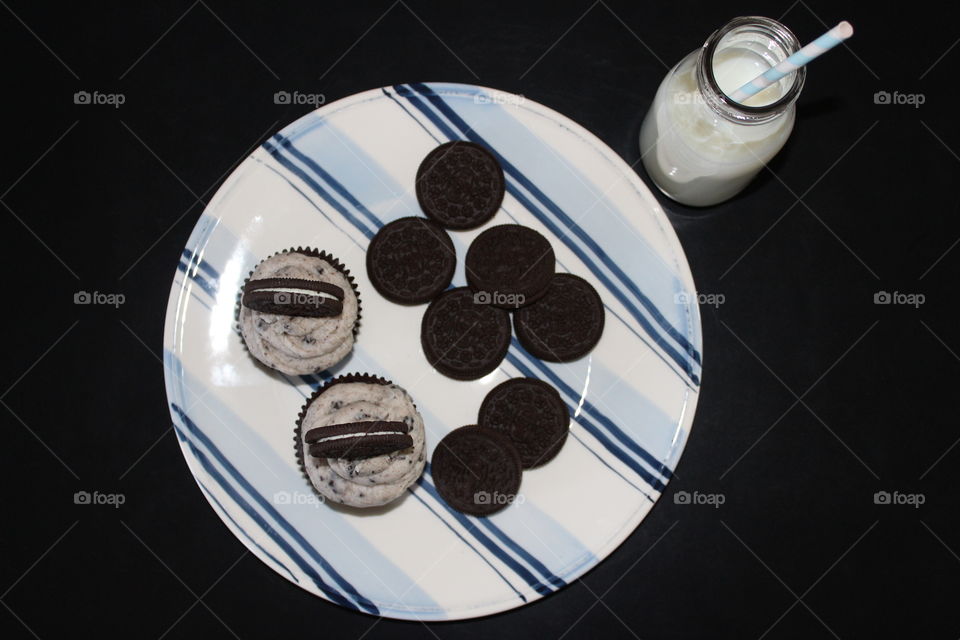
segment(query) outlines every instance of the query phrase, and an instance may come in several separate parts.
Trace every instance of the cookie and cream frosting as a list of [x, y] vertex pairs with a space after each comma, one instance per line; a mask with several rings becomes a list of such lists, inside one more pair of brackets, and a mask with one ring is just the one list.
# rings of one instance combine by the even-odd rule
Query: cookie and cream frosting
[[[289, 375], [309, 374], [331, 367], [348, 355], [353, 347], [355, 326], [359, 311], [357, 296], [347, 276], [327, 260], [314, 255], [290, 252], [273, 255], [258, 265], [245, 286], [239, 318], [242, 335], [250, 353], [266, 365]], [[297, 306], [315, 310], [311, 315], [289, 315], [276, 312], [288, 309], [293, 311]]]
[[[316, 490], [328, 500], [356, 507], [373, 507], [386, 504], [398, 498], [422, 474], [425, 464], [425, 447], [424, 424], [409, 395], [397, 385], [365, 382], [342, 382], [331, 385], [311, 401], [301, 418], [299, 436], [303, 464], [308, 477]], [[310, 447], [327, 440], [323, 435], [323, 429], [332, 429], [331, 437], [336, 437], [338, 426], [365, 422], [403, 423], [405, 429], [376, 427], [376, 431], [387, 433], [405, 431], [412, 442], [412, 446], [370, 457], [357, 459], [317, 457], [309, 453]]]

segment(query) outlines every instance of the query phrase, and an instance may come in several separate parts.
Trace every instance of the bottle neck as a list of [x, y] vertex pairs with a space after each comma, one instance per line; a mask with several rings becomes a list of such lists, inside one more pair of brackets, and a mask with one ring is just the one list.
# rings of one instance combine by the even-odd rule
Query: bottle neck
[[751, 106], [733, 101], [720, 87], [715, 76], [715, 56], [724, 50], [736, 48], [761, 59], [772, 68], [800, 49], [800, 44], [796, 37], [786, 26], [772, 19], [756, 16], [735, 18], [711, 35], [700, 50], [696, 63], [696, 76], [699, 90], [707, 106], [718, 115], [727, 120], [744, 125], [762, 124], [778, 118], [794, 104], [802, 89], [805, 80], [806, 68], [802, 67], [779, 81], [780, 97], [768, 104]]

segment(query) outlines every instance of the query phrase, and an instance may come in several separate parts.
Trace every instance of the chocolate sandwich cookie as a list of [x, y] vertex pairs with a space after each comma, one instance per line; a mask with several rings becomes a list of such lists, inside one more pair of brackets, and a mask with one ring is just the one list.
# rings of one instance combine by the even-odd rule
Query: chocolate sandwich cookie
[[465, 286], [445, 291], [427, 307], [421, 322], [421, 341], [425, 356], [430, 364], [443, 374], [458, 380], [470, 380], [482, 377], [496, 368], [506, 354], [510, 343], [511, 335], [509, 313], [492, 305], [476, 302], [474, 293]]
[[502, 202], [505, 190], [503, 170], [491, 152], [481, 145], [465, 141], [454, 141], [440, 145], [428, 154], [419, 167], [416, 178], [416, 193], [419, 204], [427, 216], [448, 229], [461, 230], [477, 227], [488, 221], [498, 210]]
[[499, 385], [488, 393], [480, 407], [478, 422], [480, 427], [495, 430], [509, 437], [519, 453], [524, 470], [546, 463], [558, 454], [567, 437], [570, 417], [566, 406], [556, 389], [542, 381], [530, 378], [514, 378]]
[[555, 255], [550, 243], [543, 235], [532, 229], [516, 224], [493, 226], [476, 237], [469, 247], [465, 261], [467, 284], [486, 302], [502, 308], [518, 308], [532, 303], [544, 295], [554, 273], [555, 265]]
[[586, 280], [571, 274], [556, 274], [552, 279], [545, 295], [538, 301], [517, 311], [513, 320], [518, 339], [525, 349], [533, 355], [541, 359], [554, 362], [567, 362], [586, 355], [598, 342], [603, 332], [605, 315], [602, 301], [596, 290]]
[[259, 312], [300, 317], [329, 317], [339, 315], [343, 308], [344, 292], [342, 288], [327, 282], [297, 278], [263, 278], [254, 280], [248, 280], [243, 287], [242, 305]]
[[456, 254], [452, 241], [446, 231], [434, 222], [421, 217], [406, 217], [394, 221], [382, 227], [369, 244], [366, 256], [367, 271], [374, 288], [390, 301], [402, 304], [418, 304], [430, 301], [450, 285], [456, 266]]
[[409, 434], [410, 426], [400, 421], [390, 421], [377, 420], [326, 426], [312, 429], [304, 435], [304, 441], [308, 446], [309, 454], [316, 457], [325, 458], [362, 459], [387, 454], [413, 446], [413, 440]]
[[471, 425], [458, 428], [448, 434], [438, 444], [432, 456], [432, 475], [438, 492], [451, 507], [466, 514], [477, 516], [487, 516], [511, 504], [515, 499], [521, 483], [522, 467], [520, 456], [508, 437], [494, 430]]

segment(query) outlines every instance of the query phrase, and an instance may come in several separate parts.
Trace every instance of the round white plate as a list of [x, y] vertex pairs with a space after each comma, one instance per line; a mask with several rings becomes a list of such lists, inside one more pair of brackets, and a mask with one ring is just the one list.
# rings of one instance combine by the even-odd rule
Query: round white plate
[[[165, 380], [173, 421], [187, 464], [210, 504], [234, 535], [273, 570], [316, 595], [350, 608], [387, 617], [427, 620], [470, 618], [521, 606], [563, 587], [600, 562], [635, 529], [664, 490], [688, 437], [699, 392], [702, 338], [695, 289], [681, 247], [663, 211], [630, 167], [594, 136], [564, 116], [520, 96], [459, 84], [411, 84], [369, 91], [329, 104], [291, 124], [258, 148], [226, 180], [200, 218], [181, 257], [168, 303], [164, 340]], [[607, 307], [604, 337], [590, 355], [569, 364], [548, 364], [528, 355], [515, 340], [499, 369], [476, 382], [456, 382], [431, 369], [420, 350], [419, 325], [425, 306], [403, 307], [380, 298], [365, 275], [365, 248], [380, 226], [399, 217], [421, 214], [413, 191], [417, 166], [430, 150], [449, 139], [470, 139], [492, 148], [505, 170], [507, 193], [501, 209], [487, 226], [515, 222], [537, 229], [552, 241], [558, 270], [576, 273], [594, 284]], [[409, 390], [425, 419], [429, 454], [448, 430], [475, 422], [483, 395], [506, 378], [531, 375], [557, 387], [573, 415], [569, 437], [559, 456], [543, 467], [525, 472], [517, 501], [490, 518], [472, 518], [453, 511], [438, 497], [429, 468], [402, 500], [377, 510], [357, 511], [320, 503], [299, 472], [293, 446], [294, 421], [306, 397], [329, 376], [356, 371], [382, 375]], [[302, 245], [323, 249], [338, 257], [357, 278], [364, 311], [354, 354], [334, 369], [314, 376], [290, 377], [258, 367], [244, 349], [233, 322], [239, 287], [257, 262], [279, 250]], [[453, 285], [465, 285], [462, 258], [476, 231], [451, 233], [460, 261]]]

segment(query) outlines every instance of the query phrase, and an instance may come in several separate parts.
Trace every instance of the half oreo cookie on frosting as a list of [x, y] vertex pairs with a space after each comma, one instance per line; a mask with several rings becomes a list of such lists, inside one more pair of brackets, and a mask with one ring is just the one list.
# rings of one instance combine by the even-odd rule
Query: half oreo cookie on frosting
[[299, 317], [329, 317], [339, 315], [343, 309], [344, 291], [341, 287], [321, 280], [280, 277], [247, 280], [243, 288], [242, 305], [250, 309], [266, 313]]
[[308, 453], [314, 457], [327, 458], [360, 459], [387, 454], [413, 446], [409, 425], [401, 421], [372, 420], [313, 428], [304, 435], [304, 441], [308, 446]]

